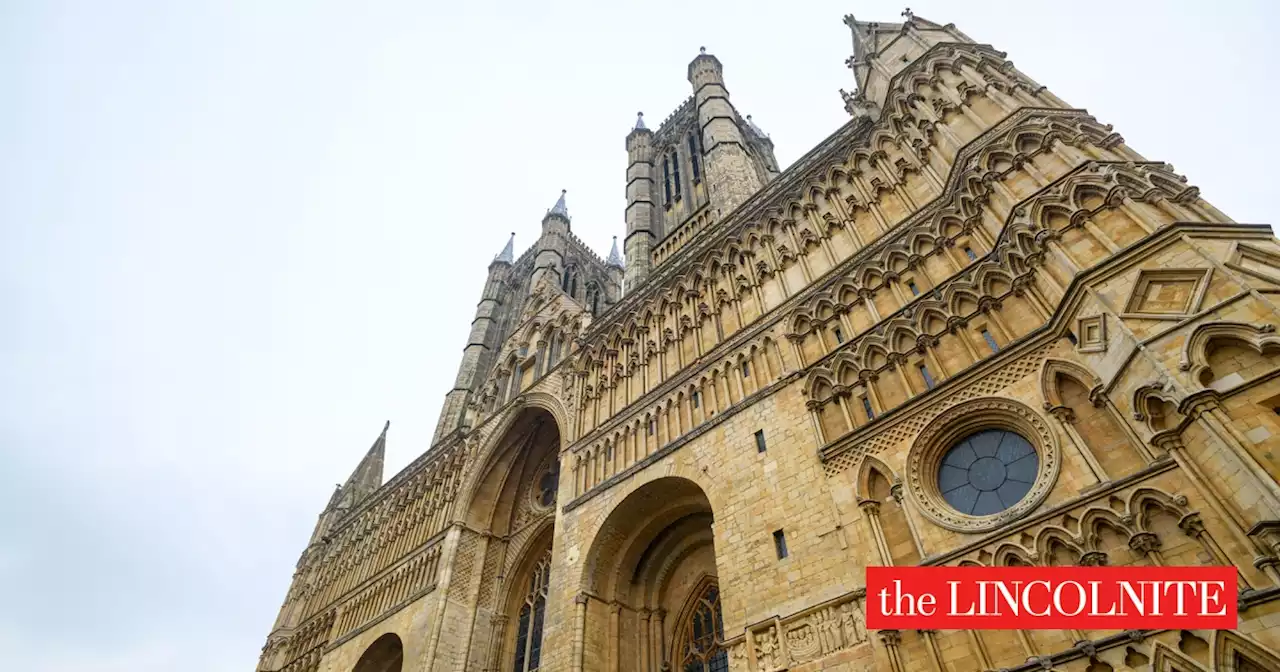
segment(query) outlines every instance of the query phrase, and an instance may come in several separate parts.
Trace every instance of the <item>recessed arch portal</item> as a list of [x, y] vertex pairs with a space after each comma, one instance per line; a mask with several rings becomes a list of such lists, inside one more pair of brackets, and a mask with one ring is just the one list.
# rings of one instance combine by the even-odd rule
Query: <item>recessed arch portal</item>
[[[585, 555], [580, 587], [589, 596], [584, 623], [583, 669], [616, 669], [620, 672], [640, 672], [664, 669], [681, 669], [693, 646], [698, 669], [719, 670], [724, 657], [718, 648], [723, 638], [711, 505], [705, 493], [694, 481], [674, 476], [649, 481], [626, 496], [607, 516]], [[617, 607], [617, 638], [611, 643], [611, 607]], [[693, 628], [696, 606], [702, 605], [704, 618], [699, 628]], [[696, 629], [696, 643], [689, 640]]]
[[399, 636], [393, 633], [387, 633], [375, 640], [363, 653], [353, 669], [353, 672], [401, 672], [404, 658], [403, 644]]

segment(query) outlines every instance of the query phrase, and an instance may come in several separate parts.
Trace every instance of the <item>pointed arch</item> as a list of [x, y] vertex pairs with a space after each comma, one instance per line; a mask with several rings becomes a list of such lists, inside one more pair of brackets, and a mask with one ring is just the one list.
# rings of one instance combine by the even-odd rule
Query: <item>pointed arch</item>
[[728, 652], [722, 645], [724, 638], [723, 619], [718, 582], [715, 576], [704, 574], [695, 584], [677, 616], [675, 623], [672, 654], [675, 669], [691, 672], [718, 672], [728, 669]]
[[1048, 409], [1065, 405], [1061, 397], [1058, 381], [1058, 376], [1066, 376], [1074, 378], [1087, 389], [1091, 390], [1102, 382], [1099, 378], [1081, 364], [1064, 359], [1056, 358], [1047, 358], [1042, 366], [1040, 379], [1042, 399]]
[[878, 473], [880, 477], [884, 479], [887, 485], [891, 486], [900, 480], [893, 470], [880, 460], [869, 455], [863, 458], [860, 464], [854, 490], [855, 498], [859, 500], [872, 500], [877, 499], [873, 490], [873, 477]]
[[1217, 342], [1237, 342], [1255, 351], [1261, 356], [1280, 351], [1280, 340], [1274, 325], [1266, 324], [1260, 325], [1237, 322], [1221, 321], [1203, 324], [1197, 327], [1187, 339], [1183, 347], [1179, 369], [1189, 372], [1192, 380], [1198, 385], [1205, 386], [1210, 382], [1205, 379], [1211, 372], [1209, 357], [1211, 353], [1210, 346]]
[[1232, 630], [1218, 630], [1214, 642], [1216, 669], [1234, 672], [1263, 672], [1267, 670], [1280, 670], [1280, 654], [1247, 636]]

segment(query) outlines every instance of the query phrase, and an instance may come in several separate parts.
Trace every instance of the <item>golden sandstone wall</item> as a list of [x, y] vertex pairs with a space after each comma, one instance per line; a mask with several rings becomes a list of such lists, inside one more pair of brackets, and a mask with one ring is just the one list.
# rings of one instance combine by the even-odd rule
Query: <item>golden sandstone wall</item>
[[[608, 313], [585, 324], [571, 353], [502, 406], [472, 404], [468, 427], [447, 437], [352, 512], [328, 539], [307, 549], [260, 670], [399, 670], [373, 641], [390, 632], [402, 641], [403, 670], [511, 670], [533, 626], [519, 616], [524, 605], [543, 615], [539, 670], [655, 671], [669, 669], [780, 670], [1280, 670], [1280, 470], [1274, 450], [1280, 443], [1280, 246], [1267, 226], [1234, 224], [1165, 164], [1143, 158], [1108, 127], [1050, 94], [989, 47], [971, 43], [953, 28], [913, 18], [889, 32], [863, 25], [873, 74], [856, 106], [871, 108], [686, 245]], [[1235, 631], [867, 632], [863, 612], [863, 569], [882, 564], [1089, 565], [1234, 564], [1239, 570], [1241, 627]], [[999, 513], [976, 517], [946, 503], [936, 478], [943, 453], [967, 434], [990, 429], [1013, 431], [1034, 447], [1038, 462], [1025, 496]], [[554, 301], [528, 325], [565, 322]], [[696, 638], [699, 614], [717, 612], [710, 637]]]

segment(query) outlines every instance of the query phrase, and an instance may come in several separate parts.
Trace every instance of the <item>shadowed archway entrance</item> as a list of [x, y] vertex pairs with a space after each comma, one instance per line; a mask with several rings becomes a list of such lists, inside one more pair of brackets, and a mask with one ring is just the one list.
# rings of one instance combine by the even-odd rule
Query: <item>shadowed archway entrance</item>
[[581, 657], [583, 670], [614, 669], [624, 672], [659, 672], [664, 669], [715, 672], [727, 670], [727, 660], [720, 643], [724, 640], [714, 543], [712, 509], [704, 492], [692, 481], [678, 477], [665, 477], [645, 484], [627, 496], [606, 518], [586, 557], [581, 591], [589, 598], [580, 605], [583, 634]]
[[399, 636], [393, 633], [388, 633], [375, 640], [365, 651], [353, 669], [353, 672], [401, 672], [403, 663], [403, 645]]
[[561, 433], [551, 412], [530, 406], [519, 412], [498, 440], [467, 508], [466, 522], [471, 529], [488, 531], [487, 539], [479, 546], [474, 565], [481, 571], [476, 584], [474, 647], [474, 660], [481, 663], [476, 669], [525, 672], [545, 669], [542, 643], [549, 606], [549, 587], [552, 579], [551, 556], [555, 514], [559, 492]]

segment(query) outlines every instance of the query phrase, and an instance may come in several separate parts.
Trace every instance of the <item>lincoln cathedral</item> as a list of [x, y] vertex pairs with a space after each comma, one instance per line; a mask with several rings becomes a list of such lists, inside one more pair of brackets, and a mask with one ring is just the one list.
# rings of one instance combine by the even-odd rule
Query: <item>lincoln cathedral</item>
[[[703, 49], [687, 67], [690, 96], [661, 121], [641, 115], [626, 136], [625, 231], [605, 258], [576, 238], [565, 194], [544, 214], [539, 240], [521, 254], [510, 241], [490, 263], [455, 382], [445, 398], [432, 444], [405, 469], [383, 480], [386, 428], [321, 511], [260, 657], [259, 672], [707, 672], [848, 671], [1269, 672], [1280, 668], [1280, 244], [1267, 225], [1234, 222], [1170, 165], [1128, 146], [1119, 132], [1018, 69], [1003, 51], [908, 11], [894, 24], [844, 18], [852, 37], [846, 123], [784, 170], [775, 159], [771, 139], [733, 103], [723, 62]], [[970, 566], [1226, 565], [1235, 567], [1240, 620], [1235, 630], [876, 631], [866, 628], [864, 568], [877, 565]]]

